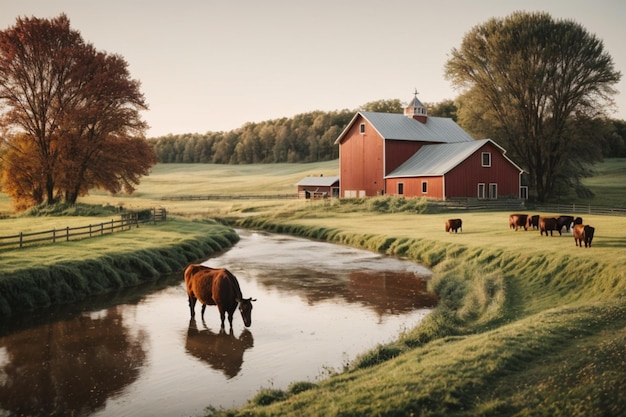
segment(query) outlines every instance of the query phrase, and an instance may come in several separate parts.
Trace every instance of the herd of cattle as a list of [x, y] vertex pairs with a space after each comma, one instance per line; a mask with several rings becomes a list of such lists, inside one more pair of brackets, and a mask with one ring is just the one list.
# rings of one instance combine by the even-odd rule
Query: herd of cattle
[[[525, 230], [539, 230], [541, 235], [548, 235], [548, 231], [552, 237], [555, 231], [562, 235], [563, 229], [567, 232], [572, 232], [576, 246], [580, 246], [591, 247], [592, 241], [594, 236], [595, 228], [589, 225], [584, 225], [582, 217], [577, 217], [566, 215], [562, 215], [558, 217], [551, 217], [516, 213], [509, 216], [509, 225], [511, 229], [518, 230], [523, 228]], [[445, 224], [445, 232], [455, 232], [462, 231], [462, 219], [458, 218], [454, 219], [448, 219]]]

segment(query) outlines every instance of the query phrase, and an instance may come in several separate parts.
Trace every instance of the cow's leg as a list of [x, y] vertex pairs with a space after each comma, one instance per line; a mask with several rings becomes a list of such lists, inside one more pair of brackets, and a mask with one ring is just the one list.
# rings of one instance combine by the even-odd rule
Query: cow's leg
[[201, 317], [204, 321], [204, 315], [206, 307], [206, 304], [202, 304], [201, 313]]
[[193, 295], [189, 295], [188, 300], [190, 311], [190, 315], [192, 318], [195, 317], [195, 308], [196, 300], [197, 300]]
[[233, 314], [234, 312], [233, 311], [229, 311], [228, 314], [228, 318], [230, 327], [232, 330]]
[[221, 328], [224, 329], [224, 325], [226, 313], [225, 310], [220, 307], [219, 310], [221, 322]]

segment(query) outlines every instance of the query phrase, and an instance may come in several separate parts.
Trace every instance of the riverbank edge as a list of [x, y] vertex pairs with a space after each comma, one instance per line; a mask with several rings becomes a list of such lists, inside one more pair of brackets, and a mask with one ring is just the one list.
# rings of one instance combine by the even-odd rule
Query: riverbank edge
[[[183, 240], [179, 238], [179, 232], [171, 231], [172, 239], [163, 239], [164, 243], [138, 249], [105, 253], [100, 255], [85, 253], [85, 259], [68, 258], [52, 264], [43, 266], [28, 265], [19, 270], [0, 274], [0, 319], [9, 318], [16, 314], [32, 312], [37, 309], [73, 303], [94, 296], [106, 294], [124, 288], [136, 286], [184, 269], [187, 264], [208, 258], [212, 255], [230, 249], [240, 238], [234, 229], [220, 223], [176, 220], [188, 223], [192, 228]], [[83, 240], [64, 244], [75, 247], [86, 244]], [[113, 239], [118, 237], [113, 235], [106, 235], [95, 239]], [[168, 231], [163, 226], [159, 230], [166, 238]], [[36, 250], [36, 248], [27, 248], [21, 250]], [[141, 233], [141, 229], [137, 229], [136, 234]], [[126, 234], [135, 232], [126, 230]]]
[[[626, 309], [620, 299], [625, 293], [623, 274], [619, 265], [587, 265], [548, 253], [533, 265], [525, 265], [521, 271], [515, 269], [529, 262], [528, 258], [500, 249], [481, 248], [469, 250], [459, 245], [423, 239], [402, 239], [365, 233], [357, 234], [322, 226], [324, 218], [318, 218], [319, 226], [304, 225], [287, 218], [276, 219], [261, 217], [219, 219], [232, 227], [279, 233], [351, 246], [406, 258], [431, 268], [435, 274], [430, 288], [440, 297], [440, 304], [416, 327], [399, 336], [398, 340], [368, 352], [342, 371], [317, 384], [296, 381], [286, 390], [262, 389], [245, 407], [229, 410], [210, 410], [210, 416], [301, 415], [360, 415], [373, 412], [377, 415], [458, 415], [512, 415], [535, 408], [536, 415], [586, 415], [590, 410], [612, 412], [626, 409], [624, 401], [607, 398], [606, 381], [621, 381], [626, 374], [618, 357], [613, 364], [613, 353], [603, 358], [593, 358], [591, 364], [581, 364], [576, 349], [587, 344], [619, 345], [625, 337], [620, 331], [609, 337], [605, 331], [626, 326]], [[486, 376], [471, 375], [466, 384], [458, 374], [441, 375], [440, 364], [425, 369], [443, 380], [433, 392], [407, 392], [406, 387], [390, 388], [385, 385], [398, 384], [402, 379], [415, 389], [421, 376], [405, 375], [411, 371], [399, 370], [397, 364], [406, 362], [407, 355], [414, 360], [425, 352], [440, 352], [446, 359], [452, 355], [442, 351], [458, 344], [458, 350], [477, 351], [476, 338], [493, 348], [494, 361], [507, 358], [491, 372], [489, 363], [474, 362], [468, 357], [453, 365], [454, 372], [459, 368], [486, 369]], [[536, 395], [546, 387], [532, 388], [538, 381], [524, 381], [528, 374], [557, 372], [572, 373], [558, 369], [563, 360], [574, 368], [602, 366], [617, 373], [597, 387], [587, 381], [576, 381], [553, 387], [548, 401]], [[516, 340], [520, 347], [529, 342], [533, 351], [511, 351], [510, 339], [519, 339], [520, 334], [538, 323], [545, 323], [545, 329], [534, 329], [528, 341]], [[598, 275], [585, 279], [576, 279], [573, 285], [569, 276], [581, 266], [592, 268]], [[498, 384], [511, 385], [512, 380], [522, 386], [493, 390]], [[520, 357], [530, 365], [519, 373]], [[575, 286], [565, 293], [562, 288], [564, 283]], [[460, 394], [457, 390], [464, 391], [461, 398], [446, 401]], [[545, 263], [554, 263], [555, 267], [545, 268]], [[564, 261], [568, 261], [571, 267], [562, 267]], [[596, 328], [589, 332], [590, 321]], [[517, 404], [510, 401], [517, 394]], [[550, 363], [541, 364], [548, 356]], [[542, 346], [542, 337], [549, 341]], [[573, 394], [576, 390], [589, 392]]]

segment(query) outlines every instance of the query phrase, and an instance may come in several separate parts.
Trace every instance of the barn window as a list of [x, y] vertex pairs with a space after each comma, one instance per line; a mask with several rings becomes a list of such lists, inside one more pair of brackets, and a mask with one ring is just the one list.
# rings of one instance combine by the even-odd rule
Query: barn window
[[482, 166], [485, 167], [491, 167], [491, 153], [489, 152], [482, 152], [481, 156], [482, 158]]
[[480, 199], [485, 199], [486, 197], [486, 185], [483, 183], [479, 183], [478, 185], [477, 194], [477, 198]]
[[520, 199], [527, 200], [528, 198], [528, 186], [520, 186]]
[[397, 194], [399, 195], [403, 195], [404, 193], [404, 184], [402, 183], [397, 183]]
[[497, 199], [497, 183], [490, 183], [489, 186], [489, 198], [492, 199]]
[[422, 181], [421, 186], [422, 184], [422, 193], [425, 194], [428, 192], [428, 182], [426, 181]]
[[365, 133], [365, 123], [361, 123], [360, 126], [360, 133], [363, 134]]

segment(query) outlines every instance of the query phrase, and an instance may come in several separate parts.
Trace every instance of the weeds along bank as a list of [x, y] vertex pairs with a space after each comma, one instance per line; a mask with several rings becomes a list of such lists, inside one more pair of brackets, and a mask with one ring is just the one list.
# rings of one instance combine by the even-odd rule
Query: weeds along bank
[[408, 258], [433, 269], [432, 289], [440, 296], [440, 304], [420, 325], [399, 336], [398, 340], [365, 353], [341, 372], [317, 383], [295, 381], [287, 390], [266, 389], [259, 392], [246, 406], [236, 410], [216, 411], [214, 415], [242, 416], [317, 415], [445, 416], [555, 416], [626, 415], [626, 314], [623, 301], [626, 291], [625, 265], [619, 256], [599, 263], [592, 257], [571, 257], [568, 251], [543, 251], [532, 248], [522, 251], [491, 244], [467, 245], [436, 239], [400, 237], [394, 232], [384, 233], [356, 215], [362, 233], [356, 232], [348, 219], [345, 227], [317, 212], [314, 216], [293, 213], [231, 220], [234, 226], [288, 234], [343, 244]]
[[189, 263], [229, 248], [240, 239], [232, 228], [210, 221], [199, 222], [179, 220], [170, 220], [163, 223], [144, 226], [126, 231], [90, 239], [0, 252], [0, 318], [53, 305], [66, 304], [159, 278], [165, 274], [180, 271]]

